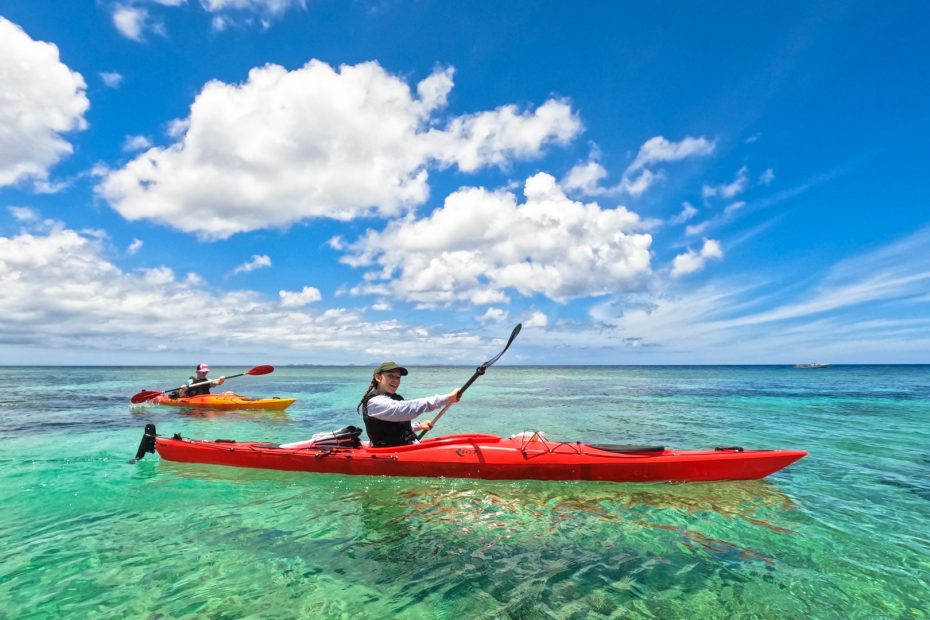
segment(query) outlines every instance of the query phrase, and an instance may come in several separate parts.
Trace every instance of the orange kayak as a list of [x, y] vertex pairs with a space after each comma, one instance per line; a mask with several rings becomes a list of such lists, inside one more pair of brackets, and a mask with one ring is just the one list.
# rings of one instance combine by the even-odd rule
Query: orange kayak
[[254, 398], [238, 395], [231, 392], [217, 394], [208, 394], [179, 398], [171, 398], [165, 395], [159, 396], [147, 402], [154, 404], [185, 408], [224, 410], [252, 409], [271, 410], [284, 410], [297, 400], [293, 398]]

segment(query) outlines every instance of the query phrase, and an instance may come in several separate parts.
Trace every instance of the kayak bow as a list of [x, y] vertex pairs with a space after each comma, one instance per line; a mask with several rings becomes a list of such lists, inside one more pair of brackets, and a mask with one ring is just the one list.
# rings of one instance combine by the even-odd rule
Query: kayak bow
[[[501, 480], [573, 480], [627, 482], [752, 480], [765, 477], [804, 457], [808, 452], [797, 450], [746, 450], [736, 447], [707, 450], [673, 450], [662, 447], [595, 445], [578, 442], [559, 442], [538, 438], [531, 441], [520, 435], [509, 439], [487, 434], [459, 434], [429, 439], [417, 444], [386, 448], [309, 445], [289, 448], [270, 443], [223, 440], [209, 441], [186, 439], [176, 435], [172, 438], [157, 437], [148, 451], [156, 451], [165, 460], [253, 468], [354, 475], [473, 478]], [[154, 426], [149, 436], [156, 436]]]

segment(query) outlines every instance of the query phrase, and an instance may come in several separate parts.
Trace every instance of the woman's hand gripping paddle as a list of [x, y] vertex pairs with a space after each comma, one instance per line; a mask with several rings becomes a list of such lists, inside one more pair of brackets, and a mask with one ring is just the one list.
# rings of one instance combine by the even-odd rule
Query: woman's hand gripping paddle
[[[459, 400], [466, 390], [492, 365], [505, 353], [521, 330], [523, 324], [518, 324], [513, 330], [504, 348], [497, 355], [478, 367], [470, 379], [458, 390]], [[449, 403], [435, 416], [431, 422], [431, 429], [435, 426], [438, 421], [451, 406], [454, 403]], [[418, 436], [418, 439], [422, 439], [430, 429], [422, 431]]]

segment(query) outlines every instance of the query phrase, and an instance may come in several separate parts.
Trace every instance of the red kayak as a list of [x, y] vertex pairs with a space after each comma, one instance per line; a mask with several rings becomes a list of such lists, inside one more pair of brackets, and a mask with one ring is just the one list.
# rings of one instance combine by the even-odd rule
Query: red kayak
[[804, 457], [808, 452], [797, 450], [747, 450], [737, 447], [718, 448], [710, 450], [675, 450], [652, 446], [595, 445], [577, 442], [562, 442], [545, 439], [528, 440], [524, 437], [505, 438], [484, 434], [463, 434], [427, 439], [417, 444], [389, 448], [351, 447], [335, 442], [305, 442], [286, 447], [271, 443], [224, 440], [207, 441], [182, 438], [177, 435], [170, 439], [155, 436], [154, 426], [148, 425], [137, 459], [154, 450], [165, 460], [254, 468], [354, 475], [472, 478], [503, 480], [573, 480], [627, 482], [752, 480], [765, 477]]

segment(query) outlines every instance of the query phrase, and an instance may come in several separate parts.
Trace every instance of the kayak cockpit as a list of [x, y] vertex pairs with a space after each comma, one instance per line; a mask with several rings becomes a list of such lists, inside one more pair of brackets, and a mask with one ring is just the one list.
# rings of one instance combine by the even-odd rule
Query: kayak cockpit
[[457, 444], [467, 444], [471, 445], [478, 444], [482, 445], [499, 443], [502, 439], [500, 436], [488, 434], [457, 434], [426, 439], [421, 442], [417, 443], [399, 446], [379, 447], [372, 447], [368, 445], [363, 445], [366, 452], [379, 453], [385, 453], [408, 452]]

